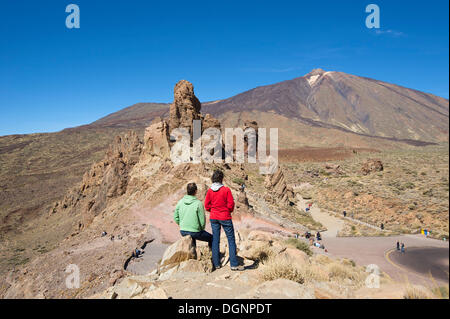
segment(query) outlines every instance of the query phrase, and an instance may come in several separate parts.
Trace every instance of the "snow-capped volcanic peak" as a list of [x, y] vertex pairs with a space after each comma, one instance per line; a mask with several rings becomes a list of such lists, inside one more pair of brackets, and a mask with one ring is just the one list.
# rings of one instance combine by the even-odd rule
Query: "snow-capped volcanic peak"
[[318, 79], [319, 77], [320, 79], [320, 75], [313, 75], [308, 78], [307, 79], [308, 82], [310, 86], [314, 85], [314, 84]]
[[313, 70], [305, 76], [310, 86], [312, 86], [317, 83], [320, 78], [324, 76], [330, 75], [330, 76], [335, 72], [331, 71], [325, 71], [322, 69], [318, 68]]

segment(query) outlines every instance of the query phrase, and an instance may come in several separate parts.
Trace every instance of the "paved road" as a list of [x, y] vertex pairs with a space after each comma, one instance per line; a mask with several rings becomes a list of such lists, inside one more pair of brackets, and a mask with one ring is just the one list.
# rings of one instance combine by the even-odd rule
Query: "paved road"
[[[361, 265], [375, 264], [383, 271], [389, 275], [392, 279], [403, 282], [410, 282], [415, 284], [434, 285], [433, 279], [440, 284], [449, 284], [449, 246], [448, 242], [425, 238], [421, 235], [407, 235], [387, 237], [336, 237], [338, 232], [342, 229], [344, 222], [333, 214], [320, 209], [317, 205], [313, 205], [311, 211], [311, 216], [317, 221], [321, 222], [328, 230], [322, 233], [323, 240], [322, 242], [331, 255], [342, 258], [349, 258]], [[404, 243], [407, 249], [406, 253], [402, 255], [396, 252], [396, 241]], [[299, 197], [298, 207], [303, 210], [307, 205], [307, 201]], [[429, 275], [431, 273], [433, 280]]]
[[[449, 247], [448, 242], [444, 242], [412, 235], [402, 235], [404, 236], [382, 237], [348, 237], [324, 238], [323, 243], [331, 255], [342, 258], [347, 258], [352, 259], [357, 263], [361, 265], [375, 264], [393, 279], [404, 283], [409, 282], [416, 284], [430, 285], [432, 282], [427, 275], [430, 270], [433, 275], [435, 280], [441, 284], [449, 284], [449, 278], [444, 276], [444, 270], [449, 268]], [[391, 252], [395, 248], [397, 240], [404, 243], [407, 249], [403, 256], [397, 256], [396, 252]]]
[[386, 255], [386, 258], [401, 268], [405, 268], [418, 274], [425, 277], [429, 277], [431, 275], [436, 281], [448, 282], [449, 278], [449, 249], [442, 247], [409, 247], [405, 253], [402, 253], [396, 250], [389, 251]]

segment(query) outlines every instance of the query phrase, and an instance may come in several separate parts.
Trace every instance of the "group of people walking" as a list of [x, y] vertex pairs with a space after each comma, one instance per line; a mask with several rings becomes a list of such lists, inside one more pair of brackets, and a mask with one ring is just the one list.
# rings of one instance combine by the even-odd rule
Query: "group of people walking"
[[[239, 264], [236, 251], [236, 246], [234, 230], [231, 213], [233, 212], [235, 203], [230, 189], [223, 185], [224, 173], [220, 170], [215, 170], [211, 178], [212, 184], [206, 194], [204, 204], [196, 197], [197, 191], [197, 186], [194, 182], [187, 185], [187, 193], [177, 204], [174, 213], [174, 220], [180, 227], [180, 232], [182, 236], [191, 236], [195, 242], [198, 240], [207, 242], [212, 252], [212, 259], [214, 268], [218, 269], [222, 267], [220, 259], [220, 240], [221, 228], [225, 232], [228, 242], [231, 270], [236, 271], [240, 271], [245, 270], [243, 266]], [[205, 230], [206, 221], [205, 210], [210, 212], [210, 220], [212, 231], [212, 235]]]

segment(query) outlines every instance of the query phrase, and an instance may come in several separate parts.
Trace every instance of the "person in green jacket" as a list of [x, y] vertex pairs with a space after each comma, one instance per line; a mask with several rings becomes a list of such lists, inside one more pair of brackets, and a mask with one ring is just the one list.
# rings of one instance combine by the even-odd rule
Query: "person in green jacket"
[[182, 236], [187, 236], [189, 235], [193, 238], [195, 246], [197, 240], [208, 242], [210, 249], [212, 245], [212, 235], [204, 230], [206, 221], [203, 205], [203, 203], [195, 197], [197, 191], [197, 187], [195, 183], [189, 183], [187, 186], [187, 193], [177, 204], [174, 213], [174, 220], [180, 227], [180, 232]]

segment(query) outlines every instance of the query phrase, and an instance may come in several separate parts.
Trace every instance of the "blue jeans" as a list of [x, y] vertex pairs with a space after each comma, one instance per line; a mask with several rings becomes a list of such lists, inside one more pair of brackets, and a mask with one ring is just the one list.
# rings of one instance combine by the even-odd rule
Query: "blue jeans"
[[208, 246], [211, 248], [212, 246], [213, 236], [209, 233], [203, 230], [204, 231], [196, 232], [192, 232], [180, 230], [180, 233], [183, 237], [186, 236], [190, 235], [193, 239], [194, 246], [196, 246], [196, 240], [198, 240], [208, 242]]
[[213, 263], [215, 267], [220, 267], [220, 238], [221, 228], [222, 226], [227, 237], [229, 249], [230, 263], [230, 267], [238, 267], [238, 262], [236, 252], [236, 247], [234, 231], [232, 220], [220, 220], [210, 219], [213, 234], [212, 249], [212, 257]]

